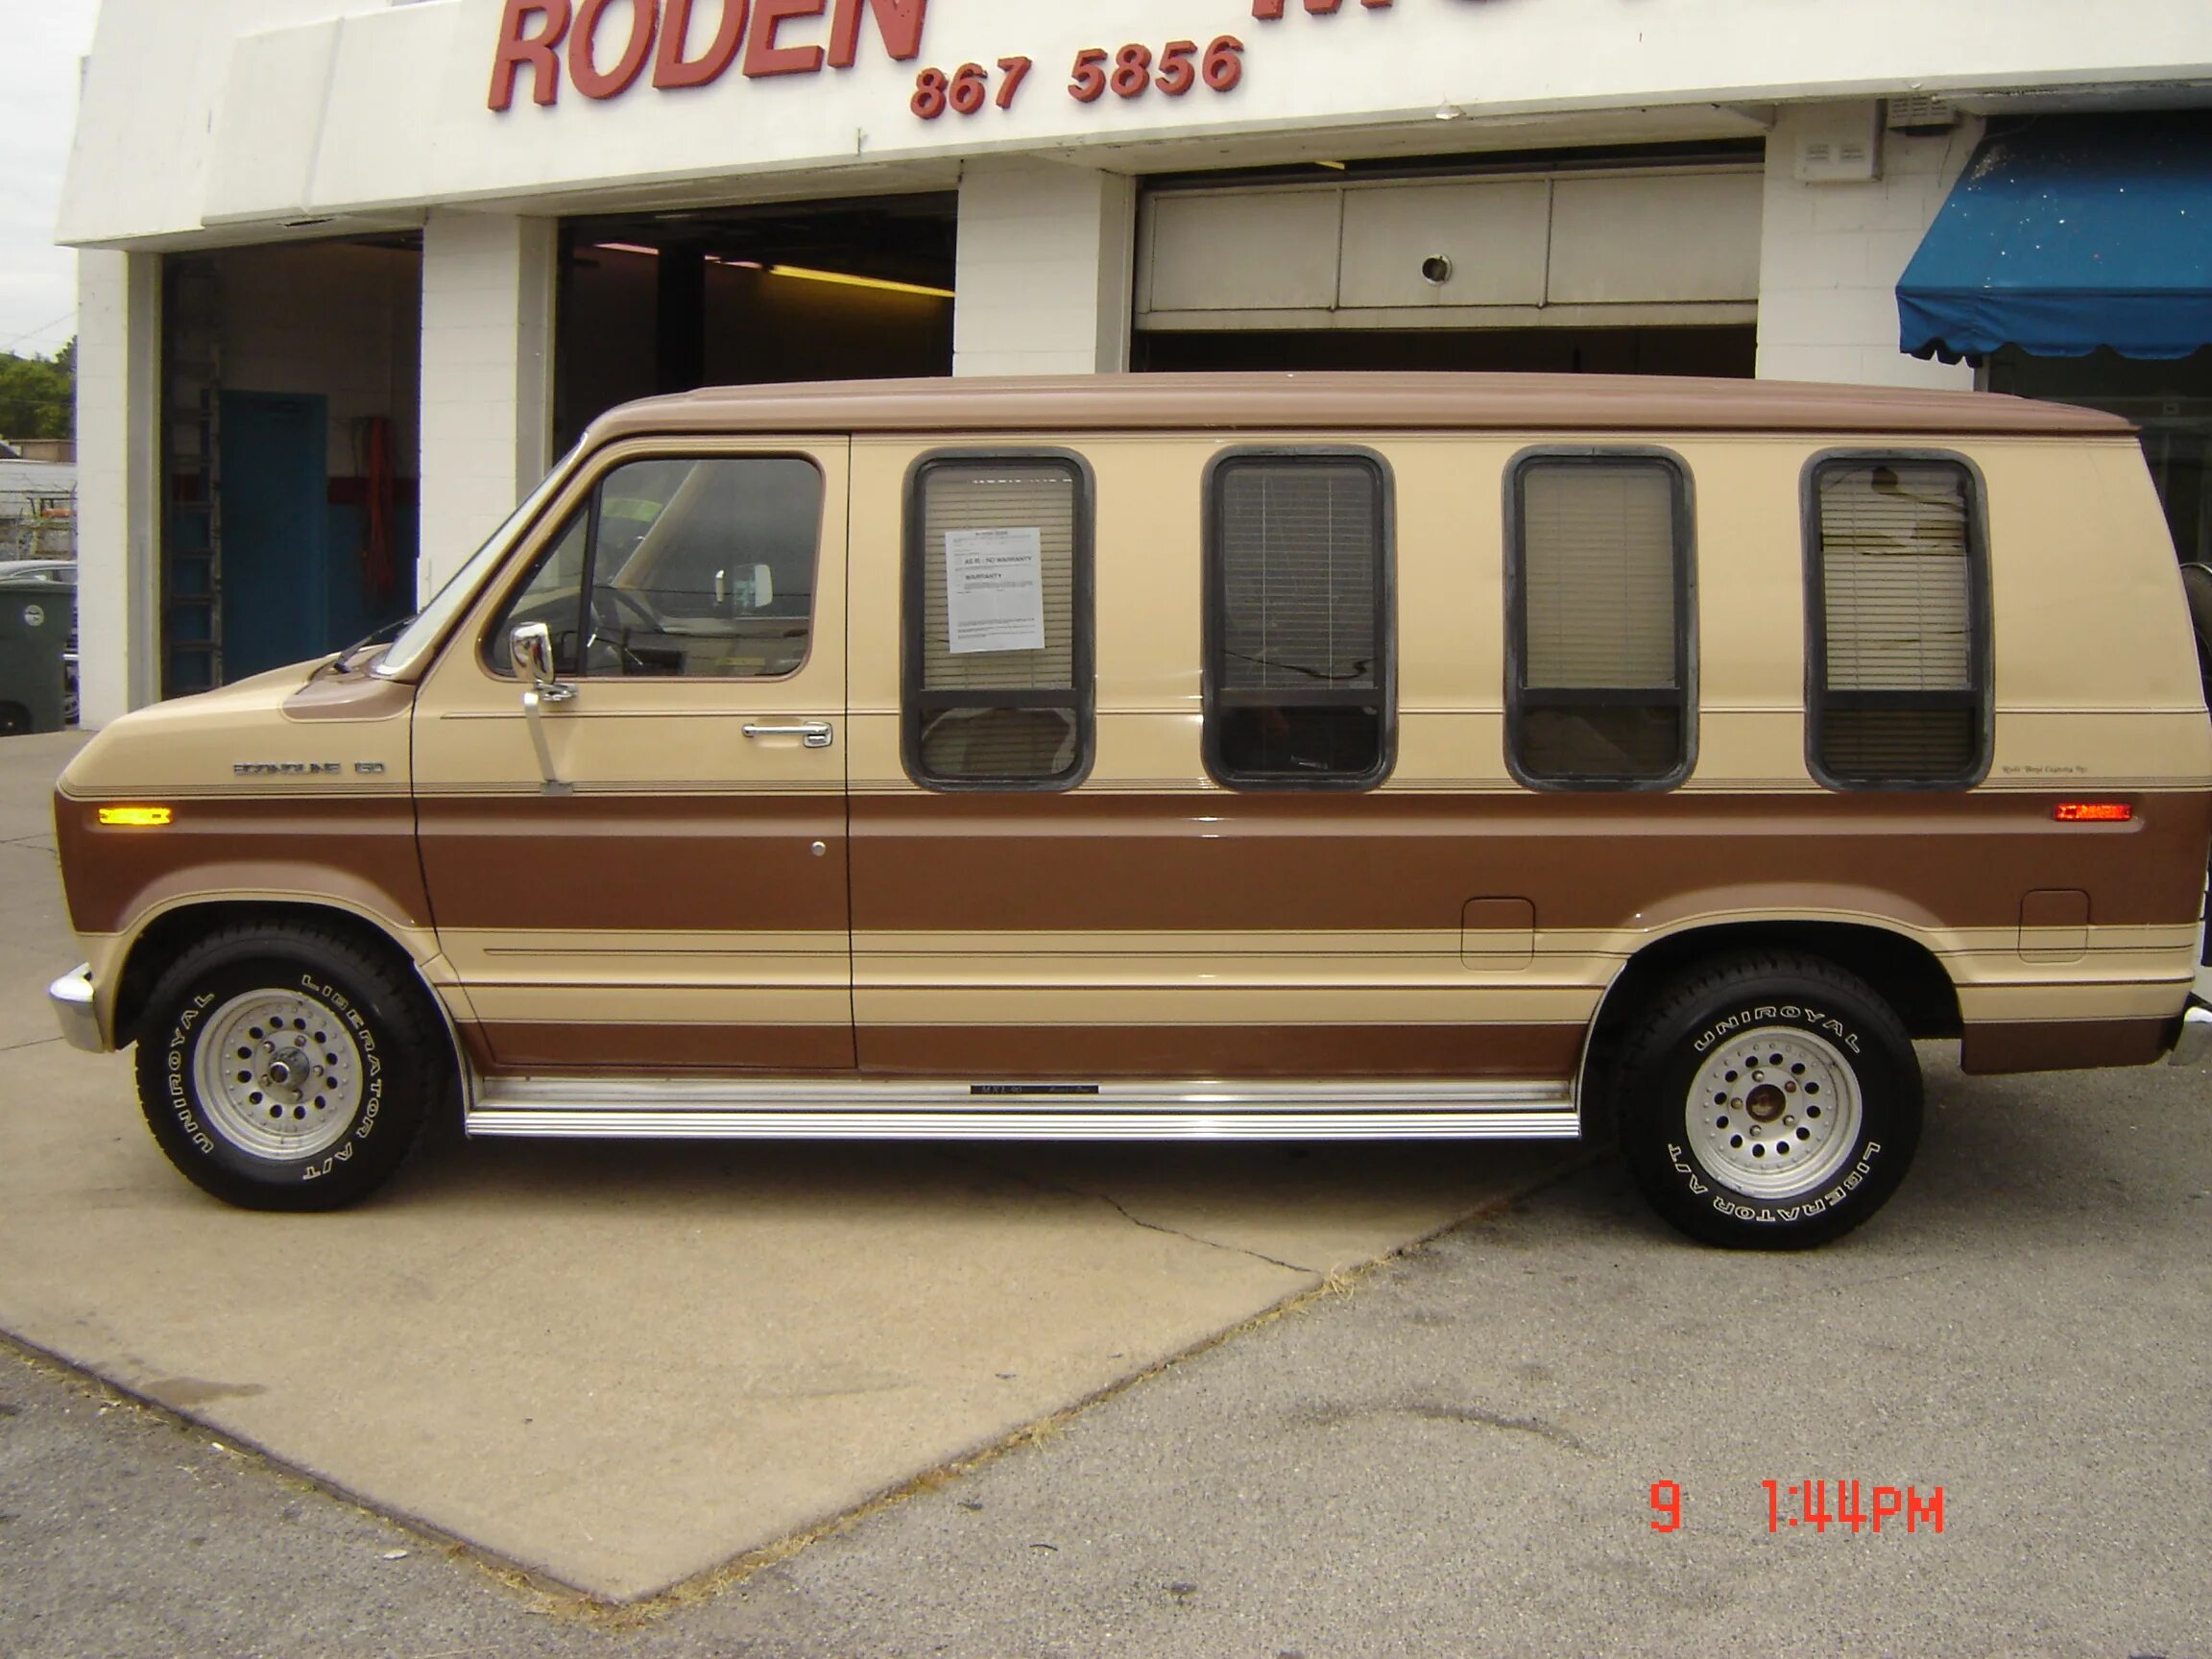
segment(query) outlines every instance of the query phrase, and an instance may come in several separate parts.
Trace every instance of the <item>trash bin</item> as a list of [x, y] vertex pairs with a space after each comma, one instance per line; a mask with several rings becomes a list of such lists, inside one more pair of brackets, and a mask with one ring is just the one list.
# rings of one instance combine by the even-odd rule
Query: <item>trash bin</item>
[[73, 629], [75, 593], [74, 588], [47, 580], [0, 579], [0, 735], [62, 730], [64, 724], [65, 680], [64, 657]]

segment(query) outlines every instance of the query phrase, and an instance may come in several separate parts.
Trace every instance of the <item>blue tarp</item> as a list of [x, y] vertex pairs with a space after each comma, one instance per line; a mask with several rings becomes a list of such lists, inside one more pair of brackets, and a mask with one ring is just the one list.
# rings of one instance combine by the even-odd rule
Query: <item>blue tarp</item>
[[2038, 355], [2080, 356], [2104, 347], [2132, 358], [2177, 359], [2212, 343], [2212, 118], [2193, 113], [2125, 117], [2053, 117], [1983, 140], [1898, 282], [1902, 349], [1953, 360], [2012, 345]]

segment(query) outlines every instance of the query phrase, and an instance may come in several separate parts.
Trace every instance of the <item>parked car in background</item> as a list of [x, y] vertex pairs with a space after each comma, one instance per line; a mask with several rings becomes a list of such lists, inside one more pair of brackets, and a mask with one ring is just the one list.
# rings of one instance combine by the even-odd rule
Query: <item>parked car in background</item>
[[[43, 612], [66, 604], [62, 624], [66, 632], [60, 654], [61, 684], [60, 716], [63, 725], [75, 725], [79, 716], [78, 671], [79, 651], [75, 611], [77, 565], [74, 560], [32, 559], [0, 561], [0, 588], [15, 597], [30, 596], [31, 610], [41, 613], [40, 626], [0, 628], [0, 735], [45, 729], [52, 714], [40, 719], [36, 710], [45, 700], [33, 694], [13, 695], [6, 688], [15, 680], [36, 681], [47, 671], [43, 663], [51, 649], [43, 625]], [[58, 594], [53, 608], [38, 603], [39, 589], [47, 587], [68, 590], [65, 601]]]
[[77, 567], [75, 560], [38, 559], [0, 561], [0, 581], [43, 580], [73, 588], [77, 582]]

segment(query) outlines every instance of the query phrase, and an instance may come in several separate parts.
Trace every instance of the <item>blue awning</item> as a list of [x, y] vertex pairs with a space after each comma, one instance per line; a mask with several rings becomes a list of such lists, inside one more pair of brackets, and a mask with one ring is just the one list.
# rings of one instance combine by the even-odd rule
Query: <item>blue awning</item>
[[2008, 344], [2039, 355], [2080, 356], [2104, 346], [2130, 358], [2179, 358], [2212, 343], [2212, 119], [2192, 113], [2128, 117], [2053, 117], [1982, 141], [1897, 284], [1902, 350], [1921, 356], [1983, 355]]

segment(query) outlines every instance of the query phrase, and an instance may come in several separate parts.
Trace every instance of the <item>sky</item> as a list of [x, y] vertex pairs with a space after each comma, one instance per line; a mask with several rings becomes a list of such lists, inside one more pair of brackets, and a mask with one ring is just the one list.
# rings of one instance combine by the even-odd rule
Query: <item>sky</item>
[[75, 256], [51, 243], [74, 125], [79, 62], [90, 48], [97, 0], [0, 0], [0, 351], [51, 356], [75, 333]]

